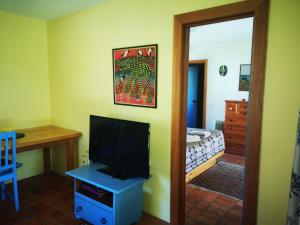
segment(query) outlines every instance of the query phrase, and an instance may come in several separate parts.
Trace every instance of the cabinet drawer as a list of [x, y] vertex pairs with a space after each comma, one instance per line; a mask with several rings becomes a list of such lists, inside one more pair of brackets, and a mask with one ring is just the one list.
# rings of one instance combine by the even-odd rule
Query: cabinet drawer
[[245, 145], [246, 143], [246, 137], [244, 135], [228, 134], [225, 133], [224, 138], [225, 138], [225, 142], [228, 141], [226, 142], [230, 141], [229, 142], [238, 144]]
[[246, 126], [240, 125], [224, 124], [224, 132], [227, 133], [243, 134], [245, 135], [246, 133]]
[[246, 124], [246, 121], [247, 117], [243, 116], [233, 116], [235, 117], [231, 116], [226, 116], [225, 119], [225, 123], [241, 124]]
[[248, 106], [248, 104], [244, 103], [245, 104], [242, 103], [240, 104], [238, 104], [237, 110], [237, 114], [241, 116], [247, 116]]
[[229, 141], [225, 141], [225, 150], [230, 149], [237, 151], [242, 151], [244, 152], [246, 147], [245, 144], [233, 143], [235, 142]]
[[226, 102], [226, 114], [229, 115], [236, 115], [237, 111], [237, 104], [232, 102], [228, 102], [227, 104]]
[[225, 153], [236, 155], [243, 156], [245, 156], [245, 149], [237, 149], [227, 148], [225, 151]]
[[81, 218], [95, 225], [113, 225], [113, 218], [112, 213], [108, 212], [102, 208], [93, 204], [92, 204], [87, 201], [77, 197], [75, 197], [74, 202], [74, 213], [76, 218], [79, 219]]

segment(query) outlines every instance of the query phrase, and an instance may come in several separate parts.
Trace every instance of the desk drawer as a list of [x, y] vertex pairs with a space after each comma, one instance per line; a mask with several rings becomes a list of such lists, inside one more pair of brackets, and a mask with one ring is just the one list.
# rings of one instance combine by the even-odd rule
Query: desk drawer
[[104, 209], [98, 206], [92, 204], [80, 198], [76, 197], [75, 196], [74, 203], [74, 212], [75, 216], [77, 219], [81, 219], [81, 218], [95, 225], [113, 225], [113, 217], [112, 213], [108, 212]]

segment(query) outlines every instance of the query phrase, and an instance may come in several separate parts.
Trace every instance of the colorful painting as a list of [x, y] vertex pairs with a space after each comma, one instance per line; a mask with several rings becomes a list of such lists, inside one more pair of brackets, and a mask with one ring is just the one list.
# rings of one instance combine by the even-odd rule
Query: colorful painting
[[156, 108], [157, 104], [157, 44], [151, 45], [131, 47], [125, 48], [113, 49], [113, 65], [114, 87], [114, 103], [117, 104], [137, 106], [148, 107]]
[[251, 76], [251, 64], [241, 64], [240, 66], [239, 87], [239, 91], [249, 91], [250, 82]]

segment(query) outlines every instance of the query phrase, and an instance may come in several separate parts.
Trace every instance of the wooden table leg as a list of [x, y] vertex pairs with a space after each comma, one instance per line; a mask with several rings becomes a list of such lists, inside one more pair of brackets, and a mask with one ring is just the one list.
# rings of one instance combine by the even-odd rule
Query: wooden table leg
[[67, 170], [75, 169], [74, 168], [74, 139], [69, 139], [67, 145]]
[[49, 174], [51, 169], [50, 167], [51, 167], [50, 149], [50, 147], [46, 147], [43, 149], [44, 165], [44, 172], [45, 174]]

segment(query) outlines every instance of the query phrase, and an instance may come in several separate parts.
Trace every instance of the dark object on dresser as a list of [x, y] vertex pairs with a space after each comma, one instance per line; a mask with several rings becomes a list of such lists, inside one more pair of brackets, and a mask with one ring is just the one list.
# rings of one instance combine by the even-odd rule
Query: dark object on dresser
[[245, 156], [246, 142], [246, 124], [247, 120], [248, 102], [246, 101], [236, 101], [226, 100], [225, 103], [225, 120], [224, 127], [225, 149], [225, 153], [235, 154], [236, 155]]

